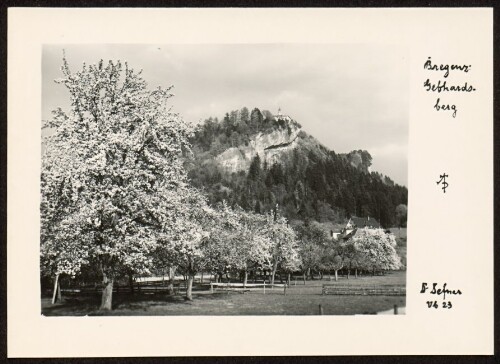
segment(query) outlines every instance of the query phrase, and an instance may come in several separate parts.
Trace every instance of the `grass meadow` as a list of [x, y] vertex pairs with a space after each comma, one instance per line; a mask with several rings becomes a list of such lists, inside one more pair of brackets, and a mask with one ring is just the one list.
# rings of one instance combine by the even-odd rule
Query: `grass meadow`
[[[208, 282], [203, 284], [197, 283], [193, 288], [193, 301], [184, 300], [182, 288], [178, 294], [170, 296], [162, 292], [136, 292], [132, 295], [128, 293], [113, 293], [113, 310], [104, 315], [132, 316], [157, 315], [208, 315], [212, 316], [229, 315], [319, 315], [319, 305], [322, 305], [323, 315], [339, 315], [372, 314], [393, 309], [394, 305], [403, 308], [406, 302], [406, 296], [359, 296], [337, 295], [322, 295], [322, 285], [339, 283], [355, 285], [369, 285], [406, 284], [406, 271], [397, 271], [378, 276], [344, 277], [340, 276], [338, 282], [332, 281], [326, 276], [321, 280], [317, 279], [304, 282], [297, 277], [297, 281], [293, 280], [285, 295], [283, 288], [266, 289], [265, 293], [261, 288], [247, 292], [219, 289], [212, 293]], [[98, 309], [101, 297], [99, 291], [93, 294], [69, 295], [63, 293], [63, 301], [52, 305], [50, 297], [42, 297], [42, 314], [46, 316], [70, 316], [103, 315]]]

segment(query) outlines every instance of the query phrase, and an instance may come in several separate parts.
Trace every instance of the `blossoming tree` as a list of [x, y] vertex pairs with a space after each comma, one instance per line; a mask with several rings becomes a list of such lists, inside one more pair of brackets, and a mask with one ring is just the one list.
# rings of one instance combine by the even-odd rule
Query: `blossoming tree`
[[356, 233], [352, 238], [354, 247], [357, 252], [358, 261], [361, 266], [373, 272], [377, 270], [393, 270], [401, 268], [401, 261], [396, 251], [396, 242], [393, 234], [387, 234], [381, 229], [374, 229], [364, 228], [362, 229], [358, 229]]
[[248, 277], [248, 271], [252, 268], [268, 268], [270, 264], [270, 250], [271, 242], [265, 227], [267, 221], [265, 216], [245, 211], [238, 206], [232, 208], [223, 202], [214, 209], [215, 214], [211, 220], [211, 228], [207, 237], [203, 244], [205, 267], [214, 273], [219, 274], [224, 271], [243, 272], [244, 278], [244, 286], [246, 285]]
[[288, 223], [287, 219], [280, 214], [276, 205], [276, 209], [271, 213], [267, 213], [267, 233], [271, 241], [270, 251], [272, 268], [271, 269], [271, 284], [274, 284], [276, 273], [279, 267], [284, 271], [290, 272], [298, 269], [301, 263], [299, 255], [298, 242], [297, 236], [295, 231]]
[[234, 269], [243, 272], [243, 284], [245, 288], [248, 280], [248, 273], [250, 269], [263, 269], [271, 267], [271, 253], [272, 241], [266, 228], [267, 221], [266, 216], [246, 211], [236, 206], [235, 213], [240, 223], [237, 233], [234, 237], [232, 246], [231, 263]]
[[193, 189], [188, 186], [186, 174], [181, 161], [181, 154], [189, 151], [188, 139], [192, 132], [191, 126], [171, 111], [169, 102], [171, 88], [149, 90], [142, 76], [119, 61], [83, 66], [80, 71], [72, 73], [63, 57], [63, 78], [56, 81], [67, 87], [72, 105], [68, 114], [58, 109], [51, 120], [45, 123], [53, 132], [44, 139], [45, 149], [42, 160], [41, 209], [42, 229], [41, 234], [42, 260], [57, 273], [76, 274], [82, 264], [94, 264], [101, 274], [104, 285], [101, 310], [111, 310], [113, 282], [124, 271], [140, 274], [149, 272], [153, 259], [152, 255], [162, 243], [184, 242], [199, 234], [185, 203], [195, 200]]

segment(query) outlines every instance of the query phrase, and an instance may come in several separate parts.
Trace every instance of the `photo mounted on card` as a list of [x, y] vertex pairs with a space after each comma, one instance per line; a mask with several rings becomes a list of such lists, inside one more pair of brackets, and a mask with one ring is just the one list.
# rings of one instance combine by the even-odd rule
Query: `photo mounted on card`
[[[493, 86], [492, 9], [10, 9], [9, 13], [8, 296], [9, 353], [10, 357], [412, 354], [493, 354]], [[296, 332], [315, 332], [315, 338], [299, 346], [289, 345]], [[194, 347], [184, 340], [194, 332], [204, 340]], [[264, 328], [272, 343], [256, 346]], [[482, 270], [480, 287], [473, 272]], [[120, 345], [104, 344], [112, 336]]]

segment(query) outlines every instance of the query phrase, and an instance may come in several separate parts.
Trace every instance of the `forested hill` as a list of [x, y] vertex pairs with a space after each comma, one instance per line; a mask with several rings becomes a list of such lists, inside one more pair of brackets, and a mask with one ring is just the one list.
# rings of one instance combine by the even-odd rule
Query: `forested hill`
[[407, 187], [396, 185], [389, 177], [370, 171], [371, 157], [368, 151], [359, 150], [346, 154], [337, 154], [323, 146], [314, 138], [303, 131], [300, 124], [280, 112], [276, 115], [255, 108], [251, 112], [246, 108], [227, 113], [223, 119], [209, 118], [200, 125], [191, 141], [195, 157], [186, 162], [192, 183], [206, 192], [211, 203], [225, 200], [231, 204], [237, 204], [245, 209], [260, 212], [269, 211], [278, 203], [283, 214], [291, 220], [315, 219], [320, 222], [330, 221], [338, 224], [351, 216], [376, 218], [384, 227], [406, 225], [396, 213], [396, 207], [401, 204], [407, 205]]

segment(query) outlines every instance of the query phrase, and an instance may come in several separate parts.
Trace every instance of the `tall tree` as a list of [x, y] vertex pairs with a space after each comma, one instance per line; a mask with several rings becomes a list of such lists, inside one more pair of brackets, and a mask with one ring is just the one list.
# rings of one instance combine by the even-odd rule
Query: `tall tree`
[[247, 212], [238, 206], [231, 208], [224, 201], [215, 208], [216, 213], [215, 218], [211, 220], [211, 227], [209, 235], [202, 245], [202, 250], [204, 251], [205, 267], [217, 274], [227, 271], [244, 272], [244, 282], [246, 285], [249, 269], [254, 268], [269, 268], [271, 258], [270, 254], [271, 240], [267, 232], [266, 225], [267, 221], [265, 216]]
[[405, 204], [401, 204], [396, 207], [395, 213], [397, 224], [399, 228], [404, 227], [406, 226], [407, 216], [407, 207]]
[[300, 258], [298, 252], [298, 242], [296, 233], [288, 223], [287, 219], [282, 216], [276, 206], [274, 212], [268, 213], [267, 216], [267, 233], [271, 241], [271, 260], [272, 264], [271, 279], [271, 284], [274, 284], [275, 275], [278, 268], [281, 268], [288, 271], [297, 269], [300, 264]]
[[268, 122], [273, 120], [273, 114], [268, 110], [263, 110], [262, 113], [264, 119], [268, 121]]
[[248, 173], [248, 178], [251, 180], [256, 180], [260, 179], [261, 175], [262, 175], [261, 160], [259, 155], [257, 154], [251, 161]]
[[365, 228], [361, 229], [358, 229], [352, 239], [355, 248], [357, 252], [359, 264], [364, 268], [373, 272], [387, 270], [392, 270], [401, 268], [401, 261], [396, 251], [396, 243], [394, 235], [385, 233], [383, 229], [374, 229]]
[[263, 119], [263, 116], [261, 112], [258, 108], [254, 108], [251, 113], [250, 118], [251, 122], [254, 123], [258, 124], [262, 123]]
[[341, 239], [337, 240], [334, 240], [328, 244], [326, 246], [322, 253], [321, 262], [321, 266], [326, 269], [334, 271], [335, 275], [335, 281], [339, 280], [338, 279], [338, 271], [344, 268], [348, 268], [348, 273], [350, 269], [353, 262], [356, 257], [356, 250], [352, 240], [346, 240]]
[[240, 111], [239, 115], [240, 119], [241, 122], [247, 124], [250, 120], [250, 115], [249, 111], [247, 107], [243, 107]]
[[306, 220], [305, 223], [297, 227], [297, 233], [299, 241], [299, 252], [302, 264], [302, 270], [304, 275], [304, 279], [309, 275], [311, 275], [311, 271], [320, 267], [325, 247], [328, 245], [328, 238], [325, 232], [318, 223]]
[[53, 130], [53, 134], [45, 138], [45, 150], [42, 160], [42, 200], [41, 205], [42, 227], [42, 254], [58, 256], [58, 270], [62, 264], [70, 271], [76, 272], [81, 264], [91, 262], [100, 273], [104, 286], [101, 304], [101, 310], [111, 310], [113, 282], [122, 272], [147, 273], [151, 267], [152, 255], [161, 240], [167, 241], [187, 223], [184, 202], [189, 201], [192, 190], [187, 184], [186, 174], [180, 156], [189, 150], [188, 138], [193, 128], [170, 110], [171, 88], [149, 90], [145, 81], [138, 73], [119, 61], [92, 65], [84, 65], [80, 71], [72, 73], [65, 58], [63, 58], [63, 78], [57, 81], [69, 90], [71, 105], [70, 112], [66, 113], [59, 109], [45, 125]]
[[153, 253], [153, 264], [159, 259], [164, 262], [169, 266], [179, 270], [187, 276], [186, 300], [192, 300], [192, 288], [195, 275], [205, 267], [205, 254], [201, 244], [210, 234], [214, 212], [208, 205], [204, 196], [197, 191], [189, 187], [185, 190], [178, 189], [164, 196], [168, 201], [161, 207], [167, 211], [171, 220], [168, 226], [165, 226], [158, 236], [158, 244], [156, 249]]
[[237, 214], [240, 224], [236, 238], [233, 240], [234, 244], [233, 252], [232, 267], [243, 272], [244, 276], [244, 286], [246, 286], [249, 269], [262, 269], [271, 267], [271, 251], [272, 241], [270, 236], [266, 230], [266, 216], [255, 214], [251, 212], [246, 212], [236, 206], [235, 213]]

